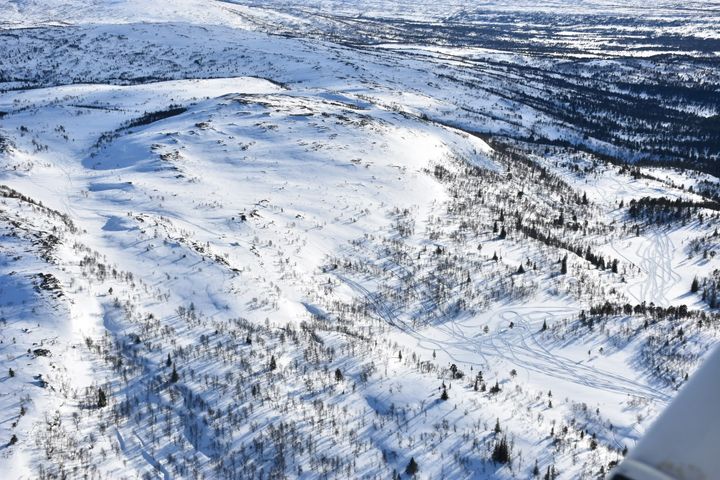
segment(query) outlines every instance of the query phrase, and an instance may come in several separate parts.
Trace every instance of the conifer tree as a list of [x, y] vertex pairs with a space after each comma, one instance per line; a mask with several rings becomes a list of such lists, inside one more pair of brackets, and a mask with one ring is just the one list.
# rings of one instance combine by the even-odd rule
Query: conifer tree
[[406, 475], [415, 476], [419, 470], [419, 466], [418, 465], [412, 456], [405, 470]]
[[504, 435], [499, 441], [495, 443], [492, 454], [492, 460], [497, 463], [502, 463], [504, 464], [510, 462], [510, 455], [509, 448], [506, 437]]
[[107, 406], [107, 400], [106, 395], [103, 389], [99, 387], [98, 392], [97, 404], [98, 408], [102, 408], [106, 406]]
[[449, 398], [449, 396], [446, 389], [444, 388], [443, 387], [443, 391], [440, 398], [442, 399], [440, 400], [447, 401]]

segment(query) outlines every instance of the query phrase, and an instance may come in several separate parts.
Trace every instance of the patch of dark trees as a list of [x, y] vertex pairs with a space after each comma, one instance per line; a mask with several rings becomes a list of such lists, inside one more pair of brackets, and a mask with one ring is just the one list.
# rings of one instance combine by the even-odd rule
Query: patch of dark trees
[[639, 199], [634, 199], [629, 202], [628, 215], [632, 220], [644, 220], [651, 223], [664, 223], [690, 219], [694, 214], [698, 213], [698, 209], [706, 209], [714, 211], [720, 211], [720, 204], [714, 201], [707, 200], [699, 202], [687, 200], [679, 198], [673, 199], [665, 197], [644, 197]]
[[581, 313], [580, 318], [581, 322], [589, 322], [591, 317], [605, 317], [625, 315], [642, 315], [649, 316], [657, 320], [672, 319], [684, 319], [693, 318], [705, 321], [716, 321], [720, 319], [720, 315], [713, 313], [700, 310], [690, 310], [687, 305], [671, 306], [665, 307], [657, 306], [652, 303], [648, 304], [646, 302], [635, 304], [626, 303], [626, 304], [613, 303], [606, 301], [605, 303], [590, 307], [589, 314], [584, 311]]

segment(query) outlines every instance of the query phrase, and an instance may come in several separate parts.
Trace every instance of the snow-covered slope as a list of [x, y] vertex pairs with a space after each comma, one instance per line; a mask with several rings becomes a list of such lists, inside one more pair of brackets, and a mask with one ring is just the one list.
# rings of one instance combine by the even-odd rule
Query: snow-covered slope
[[[521, 64], [528, 58], [512, 53], [405, 46], [359, 46], [324, 31], [346, 14], [320, 19], [314, 7], [300, 14], [280, 2], [273, 5], [187, 1], [177, 2], [2, 2], [4, 59], [0, 59], [0, 412], [0, 478], [341, 478], [383, 478], [404, 475], [412, 457], [420, 478], [528, 478], [593, 478], [620, 460], [697, 367], [717, 338], [717, 179], [708, 174], [658, 167], [626, 167], [563, 142], [582, 132], [533, 99], [541, 84], [514, 89], [520, 70], [506, 78], [508, 55]], [[437, 18], [439, 12], [429, 7], [412, 13], [417, 18]], [[487, 70], [474, 61], [488, 54]]]

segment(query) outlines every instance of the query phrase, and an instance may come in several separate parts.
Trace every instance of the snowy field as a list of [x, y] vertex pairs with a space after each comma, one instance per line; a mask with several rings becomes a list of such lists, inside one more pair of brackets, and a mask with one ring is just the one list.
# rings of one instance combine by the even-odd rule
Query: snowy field
[[[706, 16], [694, 22], [670, 1], [657, 7], [658, 29], [698, 39], [695, 49], [665, 51], [671, 41], [629, 49], [617, 32], [643, 22], [634, 3], [616, 10], [614, 34], [586, 37], [570, 24], [562, 42], [521, 48], [498, 37], [461, 44], [448, 41], [462, 24], [480, 34], [496, 22], [522, 30], [522, 15], [532, 15], [539, 27], [566, 4], [552, 1], [540, 10], [528, 2], [487, 6], [493, 17], [454, 1], [412, 4], [373, 1], [359, 17], [357, 2], [272, 2], [0, 1], [0, 138], [0, 478], [410, 478], [411, 457], [418, 467], [417, 478], [599, 478], [623, 458], [718, 342], [719, 182], [715, 175], [666, 166], [681, 154], [702, 167], [717, 157], [703, 122], [719, 111], [702, 84], [714, 68], [706, 59], [714, 33]], [[695, 111], [674, 151], [640, 112], [615, 123], [615, 130], [595, 125], [611, 111], [578, 113], [585, 123], [559, 113], [572, 94], [603, 95], [642, 111], [648, 96], [659, 95], [671, 124]], [[655, 55], [660, 70], [674, 68], [662, 55], [677, 55], [689, 68], [670, 72], [698, 88], [684, 93], [694, 104], [663, 96], [663, 85], [644, 97], [622, 82], [598, 88], [598, 75], [622, 67], [629, 76], [647, 75]], [[605, 3], [592, 1], [576, 5], [575, 15], [594, 15]], [[588, 76], [576, 75], [570, 58], [581, 58]], [[715, 18], [717, 7], [699, 2], [693, 7]], [[710, 145], [703, 154], [695, 145], [701, 137]], [[653, 147], [636, 147], [638, 137]], [[621, 160], [643, 160], [628, 167]]]

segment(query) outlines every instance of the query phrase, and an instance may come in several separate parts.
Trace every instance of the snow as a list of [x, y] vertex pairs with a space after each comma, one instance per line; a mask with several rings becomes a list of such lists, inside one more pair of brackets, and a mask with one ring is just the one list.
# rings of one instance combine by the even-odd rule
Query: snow
[[[693, 278], [711, 278], [716, 267], [713, 234], [718, 221], [713, 210], [701, 208], [688, 220], [653, 226], [628, 218], [628, 202], [645, 197], [704, 201], [699, 186], [718, 183], [714, 176], [661, 167], [642, 167], [636, 176], [589, 153], [530, 151], [523, 161], [503, 155], [503, 149], [478, 132], [503, 140], [537, 134], [560, 140], [581, 138], [580, 131], [514, 96], [543, 87], [541, 83], [515, 88], [521, 77], [501, 62], [538, 66], [539, 58], [494, 48], [379, 42], [365, 48], [313, 37], [338, 21], [361, 21], [358, 2], [309, 2], [302, 7], [281, 2], [64, 2], [0, 1], [5, 48], [1, 91], [0, 156], [0, 334], [3, 369], [0, 376], [0, 478], [35, 478], [46, 469], [75, 476], [138, 477], [388, 477], [416, 458], [422, 478], [527, 478], [537, 460], [541, 472], [552, 466], [562, 478], [588, 477], [622, 458], [621, 449], [633, 447], [718, 340], [712, 308], [689, 288]], [[371, 2], [364, 14], [435, 22], [468, 12], [463, 2]], [[583, 315], [606, 301], [619, 305], [688, 306], [698, 317], [664, 319], [658, 312], [610, 315], [585, 322]], [[488, 4], [494, 15], [510, 11], [554, 12], [565, 4], [557, 1], [544, 6]], [[503, 434], [512, 442], [513, 463], [504, 465], [491, 461], [492, 447]], [[594, 267], [574, 246], [619, 261], [619, 272]], [[564, 40], [592, 51], [603, 46], [569, 25]], [[568, 245], [534, 240], [519, 230], [534, 225]], [[575, 9], [592, 12], [605, 3], [588, 0]], [[316, 8], [349, 15], [318, 20]], [[510, 232], [505, 238], [492, 230], [495, 222]], [[683, 337], [667, 349], [659, 348], [670, 337]], [[100, 388], [108, 397], [108, 406], [98, 405]], [[637, 458], [656, 459], [640, 448]], [[629, 15], [639, 6], [617, 7]], [[569, 273], [558, 273], [565, 256]], [[566, 223], [552, 225], [562, 211]]]

